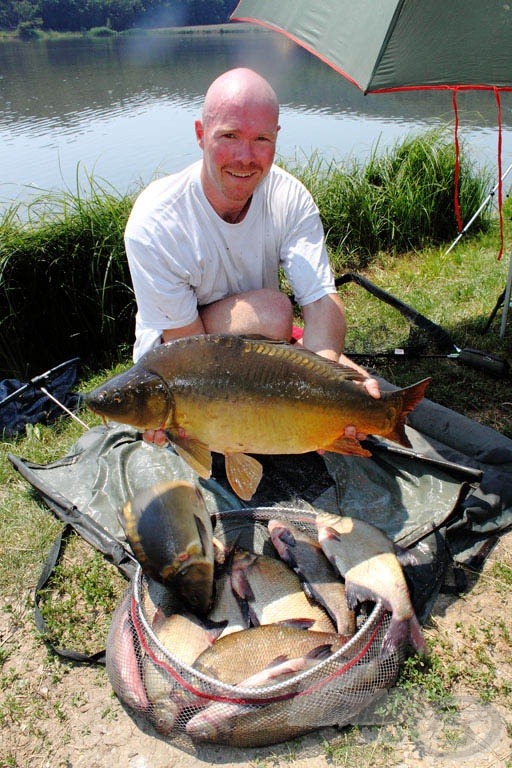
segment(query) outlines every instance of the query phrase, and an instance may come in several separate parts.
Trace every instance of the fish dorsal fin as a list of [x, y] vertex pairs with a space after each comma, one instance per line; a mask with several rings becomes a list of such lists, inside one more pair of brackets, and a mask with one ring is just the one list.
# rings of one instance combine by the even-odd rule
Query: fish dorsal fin
[[371, 452], [361, 446], [360, 442], [356, 439], [350, 438], [338, 437], [332, 444], [325, 446], [325, 450], [328, 451], [345, 455], [355, 455], [367, 457], [371, 456]]
[[247, 501], [251, 499], [261, 481], [263, 469], [259, 461], [246, 454], [240, 453], [231, 453], [225, 455], [225, 460], [226, 474], [231, 487], [240, 498]]
[[197, 439], [187, 437], [183, 438], [172, 436], [172, 442], [177, 452], [197, 473], [201, 477], [206, 479], [211, 476], [212, 464], [212, 460], [211, 453], [207, 445]]

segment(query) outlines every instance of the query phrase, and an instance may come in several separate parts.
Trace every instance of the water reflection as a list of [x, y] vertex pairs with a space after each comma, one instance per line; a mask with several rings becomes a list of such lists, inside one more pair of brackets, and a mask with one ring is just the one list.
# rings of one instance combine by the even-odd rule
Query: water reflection
[[[48, 41], [26, 44], [15, 42], [0, 44], [0, 161], [2, 169], [0, 199], [5, 201], [24, 194], [24, 185], [33, 184], [42, 188], [74, 186], [78, 165], [100, 175], [122, 191], [138, 180], [145, 182], [157, 173], [175, 170], [199, 156], [193, 133], [193, 120], [198, 116], [204, 92], [214, 77], [232, 66], [251, 66], [272, 81], [282, 105], [282, 131], [279, 138], [279, 153], [285, 157], [317, 150], [328, 157], [365, 156], [379, 138], [383, 148], [413, 129], [454, 123], [450, 92], [424, 92], [365, 96], [338, 74], [281, 35], [244, 29], [222, 34], [182, 34], [102, 40], [83, 39]], [[496, 162], [496, 107], [492, 93], [461, 93], [458, 98], [463, 136], [467, 136], [479, 160], [486, 164]], [[503, 94], [503, 123], [505, 131], [504, 163], [508, 161], [512, 95]]]

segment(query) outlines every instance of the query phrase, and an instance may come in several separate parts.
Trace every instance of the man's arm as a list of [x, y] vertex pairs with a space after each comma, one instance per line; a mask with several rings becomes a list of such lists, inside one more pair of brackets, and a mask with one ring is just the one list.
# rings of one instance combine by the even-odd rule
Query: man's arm
[[355, 363], [343, 354], [346, 331], [346, 323], [344, 306], [338, 294], [333, 293], [302, 307], [304, 323], [304, 334], [302, 342], [304, 347], [322, 356], [353, 368], [365, 377], [364, 386], [368, 393], [376, 399], [380, 398], [380, 389], [377, 380], [371, 377], [365, 369]]

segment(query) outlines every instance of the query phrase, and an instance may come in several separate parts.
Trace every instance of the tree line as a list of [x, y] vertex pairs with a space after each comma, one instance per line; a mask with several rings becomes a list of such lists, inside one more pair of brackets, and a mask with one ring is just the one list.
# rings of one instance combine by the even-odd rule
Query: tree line
[[66, 32], [77, 32], [105, 26], [115, 31], [121, 31], [136, 27], [147, 28], [206, 25], [226, 23], [237, 4], [237, 0], [0, 0], [0, 30], [10, 31], [35, 30]]

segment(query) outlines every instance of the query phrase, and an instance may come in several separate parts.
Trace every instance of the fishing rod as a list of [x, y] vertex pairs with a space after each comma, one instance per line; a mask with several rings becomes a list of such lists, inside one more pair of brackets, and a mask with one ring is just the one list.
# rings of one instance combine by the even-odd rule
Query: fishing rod
[[65, 368], [70, 366], [79, 362], [80, 358], [72, 358], [34, 377], [14, 391], [0, 401], [0, 407], [1, 407], [16, 399], [31, 387], [40, 391], [72, 418], [88, 430], [88, 425], [72, 412], [52, 394], [48, 390], [49, 383], [52, 377]]
[[[351, 281], [363, 287], [370, 293], [395, 308], [405, 317], [427, 333], [444, 353], [440, 355], [432, 355], [432, 357], [452, 359], [478, 370], [483, 371], [497, 377], [505, 376], [509, 371], [509, 365], [506, 360], [486, 352], [470, 348], [459, 348], [447, 331], [399, 299], [393, 296], [358, 273], [349, 272], [335, 278], [335, 283], [337, 287]], [[346, 352], [347, 356], [358, 358], [386, 357], [396, 359], [403, 359], [414, 357], [430, 357], [423, 354], [415, 354], [405, 349], [396, 349], [392, 352], [359, 354]]]

